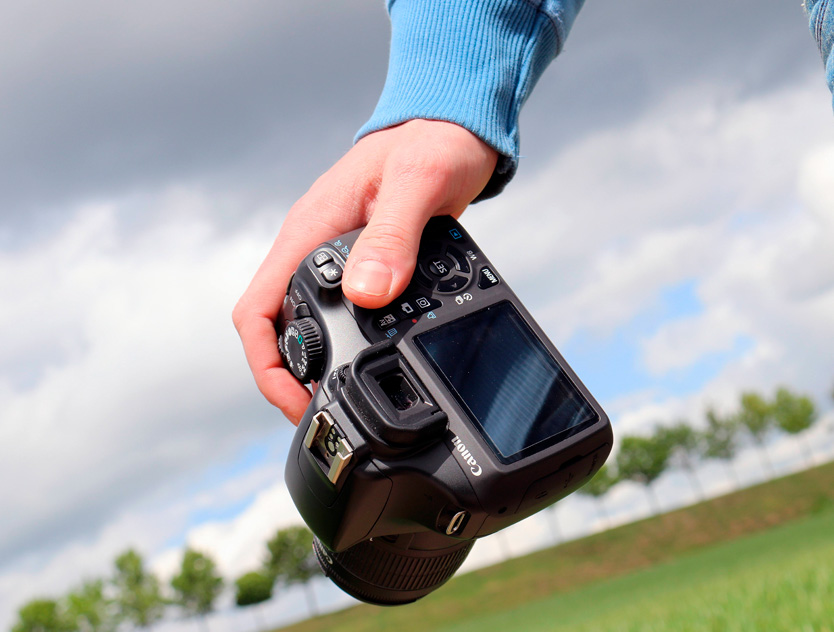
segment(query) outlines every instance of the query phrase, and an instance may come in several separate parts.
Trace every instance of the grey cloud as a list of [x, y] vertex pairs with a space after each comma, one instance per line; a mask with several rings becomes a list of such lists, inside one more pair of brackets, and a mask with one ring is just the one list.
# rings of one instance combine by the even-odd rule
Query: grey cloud
[[[293, 200], [348, 147], [353, 134], [372, 109], [385, 73], [388, 27], [382, 0], [318, 3], [279, 2], [225, 3], [145, 3], [133, 6], [88, 0], [70, 5], [31, 2], [9, 12], [0, 31], [0, 118], [0, 248], [62, 222], [64, 208], [74, 202], [163, 187], [172, 183], [195, 182], [250, 196], [253, 207], [262, 199]], [[640, 113], [665, 91], [700, 80], [733, 83], [741, 90], [770, 90], [801, 72], [821, 71], [800, 7], [778, 0], [710, 0], [693, 4], [661, 3], [650, 0], [588, 0], [561, 58], [549, 69], [526, 108], [522, 121], [522, 178], [534, 172], [559, 145], [601, 126], [616, 126]]]
[[522, 114], [522, 153], [530, 158], [521, 165], [520, 178], [528, 177], [561, 146], [593, 130], [606, 127], [617, 128], [653, 106], [658, 99], [686, 85], [726, 85], [742, 96], [779, 89], [815, 72], [824, 86], [823, 70], [800, 4], [775, 0], [707, 0], [685, 3], [650, 0], [587, 0], [560, 58], [548, 69]]
[[[269, 239], [240, 233], [219, 239], [199, 220], [170, 221], [126, 239], [119, 237], [109, 215], [116, 211], [103, 210], [74, 218], [59, 240], [33, 247], [26, 257], [0, 257], [0, 276], [4, 297], [14, 308], [0, 311], [0, 347], [16, 349], [15, 339], [33, 342], [17, 350], [19, 357], [41, 337], [62, 351], [57, 359], [46, 357], [29, 383], [6, 378], [16, 367], [0, 366], [0, 495], [3, 517], [0, 521], [0, 567], [27, 553], [51, 551], [83, 535], [89, 537], [125, 510], [162, 489], [180, 484], [183, 478], [200, 478], [208, 467], [229, 458], [235, 451], [285, 427], [288, 439], [291, 429], [279, 412], [266, 403], [254, 387], [229, 318], [230, 309]], [[61, 349], [63, 340], [78, 341]], [[42, 358], [31, 358], [30, 370]]]
[[[279, 424], [287, 423], [255, 393], [252, 397], [237, 395], [210, 413], [205, 411], [184, 425], [177, 409], [172, 410], [168, 419], [156, 420], [152, 427], [157, 431], [150, 436], [137, 437], [131, 446], [95, 445], [96, 437], [84, 436], [89, 443], [76, 451], [77, 463], [65, 463], [58, 468], [54, 462], [33, 462], [33, 466], [51, 469], [61, 479], [51, 481], [48, 489], [36, 488], [47, 493], [29, 498], [29, 502], [8, 502], [8, 491], [4, 492], [4, 518], [0, 526], [0, 569], [10, 565], [22, 557], [34, 554], [41, 559], [47, 559], [69, 542], [88, 539], [122, 512], [170, 486], [180, 485], [206, 467], [206, 460], [227, 458], [243, 445], [254, 440]], [[58, 438], [64, 443], [73, 443], [69, 433], [61, 433]], [[28, 473], [19, 470], [9, 473], [17, 478]], [[286, 428], [286, 443], [291, 435], [291, 428]], [[159, 428], [168, 426], [169, 432], [160, 432]], [[34, 487], [28, 479], [24, 485]], [[114, 425], [124, 422], [114, 419]]]
[[299, 3], [295, 2], [203, 3], [172, 4], [159, 2], [119, 5], [89, 1], [69, 5], [30, 3], [3, 22], [0, 51], [6, 67], [0, 82], [0, 214], [6, 227], [37, 226], [33, 217], [44, 221], [74, 201], [99, 198], [186, 181], [220, 181], [229, 187], [247, 188], [289, 189], [297, 196], [301, 182], [310, 181], [349, 145], [353, 133], [369, 114], [384, 77], [387, 47], [387, 19], [382, 2]]

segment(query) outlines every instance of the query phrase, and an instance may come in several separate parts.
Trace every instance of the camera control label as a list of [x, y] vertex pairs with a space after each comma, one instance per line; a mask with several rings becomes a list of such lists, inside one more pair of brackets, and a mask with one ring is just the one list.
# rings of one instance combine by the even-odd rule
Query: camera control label
[[474, 457], [466, 447], [457, 435], [451, 440], [453, 451], [457, 452], [458, 458], [460, 458], [469, 469], [473, 476], [480, 476], [482, 473], [482, 468]]

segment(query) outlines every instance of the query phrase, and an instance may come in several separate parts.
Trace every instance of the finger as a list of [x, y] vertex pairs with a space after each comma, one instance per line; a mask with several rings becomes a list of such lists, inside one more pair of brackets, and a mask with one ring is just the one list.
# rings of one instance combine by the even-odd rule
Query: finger
[[[290, 372], [283, 368], [277, 348], [277, 336], [272, 318], [257, 315], [243, 307], [246, 315], [235, 322], [243, 345], [246, 358], [258, 388], [270, 403], [279, 408], [292, 423], [297, 425], [302, 417], [311, 397], [306, 388], [292, 376]], [[247, 300], [245, 296], [240, 301]]]
[[371, 206], [368, 224], [354, 244], [344, 272], [343, 290], [347, 298], [362, 307], [377, 308], [386, 305], [404, 291], [413, 274], [422, 233], [429, 218], [435, 215], [447, 214], [458, 216], [485, 186], [496, 164], [497, 153], [470, 132], [454, 124], [432, 121], [412, 121], [402, 125], [399, 131], [404, 135], [403, 143], [387, 155], [376, 196]]
[[434, 215], [453, 211], [446, 207], [446, 182], [439, 182], [435, 171], [423, 169], [406, 170], [398, 169], [385, 174], [368, 223], [352, 248], [343, 276], [343, 290], [347, 298], [356, 304], [369, 309], [386, 305], [404, 291], [413, 274], [422, 233], [429, 218]]
[[292, 209], [270, 251], [233, 311], [233, 319], [241, 339], [246, 357], [258, 387], [267, 399], [281, 410], [295, 425], [299, 422], [310, 399], [310, 394], [283, 366], [278, 349], [275, 323], [282, 306], [288, 283], [299, 262], [320, 243], [356, 227], [336, 217], [332, 223], [321, 218], [311, 219], [310, 204], [321, 210], [326, 204], [311, 197], [302, 200]]

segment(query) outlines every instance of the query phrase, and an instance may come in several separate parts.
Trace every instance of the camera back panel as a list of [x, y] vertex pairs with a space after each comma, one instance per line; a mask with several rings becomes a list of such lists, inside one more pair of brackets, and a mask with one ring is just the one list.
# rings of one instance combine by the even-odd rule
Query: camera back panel
[[[353, 305], [340, 293], [341, 276], [359, 231], [351, 232], [318, 247], [303, 261], [290, 285], [278, 327], [284, 361], [309, 370], [320, 385], [297, 433], [287, 467], [287, 482], [297, 506], [318, 537], [334, 551], [370, 537], [426, 530], [464, 540], [490, 534], [542, 509], [578, 488], [600, 468], [611, 449], [611, 427], [606, 415], [476, 243], [452, 217], [439, 217], [431, 219], [423, 234], [416, 270], [406, 290], [386, 307], [370, 311]], [[308, 318], [318, 323], [320, 331], [303, 330]], [[301, 353], [296, 339], [310, 340], [312, 345]]]

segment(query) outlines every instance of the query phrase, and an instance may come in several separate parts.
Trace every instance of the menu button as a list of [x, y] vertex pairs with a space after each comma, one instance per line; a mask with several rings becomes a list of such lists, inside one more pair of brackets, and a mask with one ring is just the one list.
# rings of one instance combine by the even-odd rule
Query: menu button
[[500, 281], [496, 275], [489, 266], [483, 266], [480, 271], [478, 285], [479, 289], [486, 289], [498, 285]]

